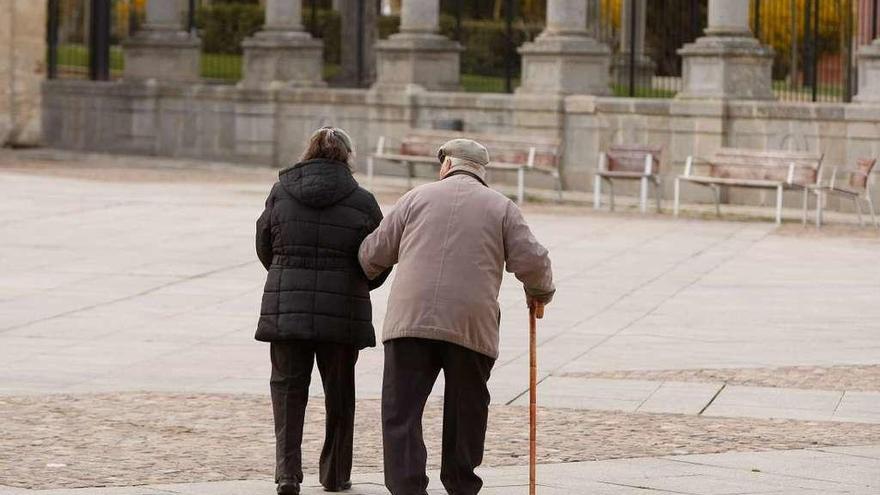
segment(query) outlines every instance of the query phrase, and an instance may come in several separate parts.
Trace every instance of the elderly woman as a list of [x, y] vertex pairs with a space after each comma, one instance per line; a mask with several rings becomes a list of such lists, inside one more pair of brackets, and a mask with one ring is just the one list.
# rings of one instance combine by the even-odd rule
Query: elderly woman
[[256, 227], [256, 248], [259, 259], [268, 271], [256, 335], [257, 340], [269, 342], [272, 367], [270, 384], [275, 426], [277, 492], [282, 495], [299, 494], [303, 478], [301, 451], [304, 418], [313, 364], [316, 360], [325, 391], [326, 435], [320, 458], [320, 481], [326, 491], [340, 491], [350, 488], [355, 407], [355, 365], [360, 349], [375, 346], [370, 290], [381, 285], [388, 273], [372, 281], [367, 280], [358, 262], [358, 250], [362, 240], [378, 226], [382, 216], [375, 198], [354, 180], [349, 164], [353, 156], [352, 140], [341, 128], [323, 127], [312, 135], [300, 162], [279, 172], [279, 180], [272, 188]]

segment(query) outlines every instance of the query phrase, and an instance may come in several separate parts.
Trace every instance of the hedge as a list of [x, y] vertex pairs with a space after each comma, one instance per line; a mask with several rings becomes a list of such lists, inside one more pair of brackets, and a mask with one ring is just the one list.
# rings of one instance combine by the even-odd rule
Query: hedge
[[[456, 18], [448, 15], [440, 15], [440, 33], [452, 39], [458, 39], [465, 49], [461, 56], [461, 73], [500, 76], [505, 75], [505, 56], [507, 52], [507, 38], [506, 23], [502, 21], [486, 20], [462, 20], [460, 36], [457, 31]], [[543, 24], [515, 22], [512, 29], [513, 45], [517, 47], [528, 41], [533, 40], [543, 29]], [[399, 31], [400, 18], [396, 16], [382, 16], [379, 22], [379, 36], [383, 39]], [[513, 62], [514, 75], [519, 73], [520, 63], [519, 57], [515, 56]]]
[[207, 7], [197, 9], [196, 22], [203, 44], [203, 51], [207, 53], [236, 54], [242, 54], [241, 44], [243, 40], [260, 30], [264, 22], [264, 16], [263, 9], [258, 5], [231, 3], [220, 3]]

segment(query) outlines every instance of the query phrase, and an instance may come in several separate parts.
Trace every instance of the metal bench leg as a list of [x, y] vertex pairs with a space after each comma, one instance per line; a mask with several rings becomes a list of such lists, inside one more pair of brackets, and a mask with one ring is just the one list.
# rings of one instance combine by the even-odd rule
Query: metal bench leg
[[414, 170], [414, 164], [411, 162], [406, 162], [408, 173], [408, 188], [411, 189], [413, 188]]
[[713, 194], [714, 203], [717, 217], [721, 217], [720, 202], [720, 187], [713, 184], [711, 187]]
[[525, 197], [524, 184], [524, 177], [525, 171], [522, 167], [518, 169], [517, 174], [518, 185], [517, 188], [517, 203], [521, 205], [524, 204]]
[[607, 179], [609, 190], [610, 211], [614, 212], [615, 208], [615, 196], [614, 191], [613, 182], [611, 179]]
[[640, 181], [640, 211], [642, 214], [646, 213], [647, 209], [648, 180], [645, 176]]
[[858, 196], [853, 196], [853, 201], [856, 209], [859, 225], [861, 227], [865, 226], [864, 225], [861, 208], [860, 199]]
[[872, 223], [875, 227], [880, 228], [880, 223], [878, 223], [878, 219], [875, 210], [873, 199], [872, 199], [870, 193], [866, 195], [866, 199], [868, 204], [872, 220]]
[[674, 200], [673, 213], [675, 217], [678, 217], [680, 212], [680, 192], [681, 182], [679, 178], [676, 178], [674, 184]]
[[816, 228], [820, 228], [822, 223], [824, 193], [820, 190], [816, 192], [817, 197], [816, 202], [815, 224], [816, 223]]
[[808, 206], [808, 194], [809, 190], [806, 188], [804, 188], [803, 193], [802, 216], [802, 226], [806, 226], [807, 222]]
[[600, 175], [596, 174], [594, 177], [594, 188], [593, 195], [594, 193], [593, 207], [597, 210], [601, 208], [601, 200], [602, 178]]
[[782, 185], [777, 187], [776, 223], [777, 225], [781, 225], [782, 221], [782, 216], [783, 194], [783, 189]]
[[372, 156], [367, 157], [367, 181], [368, 187], [371, 191], [373, 188], [374, 166], [374, 160]]
[[656, 204], [657, 214], [662, 213], [662, 204], [661, 206], [663, 193], [662, 185], [659, 179], [654, 181], [655, 194], [656, 198]]
[[563, 192], [561, 176], [557, 173], [555, 176], [557, 193], [558, 201], [562, 202], [563, 200]]

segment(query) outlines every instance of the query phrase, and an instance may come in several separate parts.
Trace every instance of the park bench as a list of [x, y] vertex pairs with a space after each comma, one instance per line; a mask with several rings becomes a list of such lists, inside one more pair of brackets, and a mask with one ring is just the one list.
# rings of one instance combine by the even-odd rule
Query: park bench
[[[684, 174], [676, 178], [674, 190], [674, 215], [679, 215], [681, 181], [711, 188], [714, 194], [716, 212], [720, 217], [720, 195], [721, 187], [734, 187], [776, 190], [776, 223], [781, 225], [782, 217], [783, 192], [787, 190], [801, 190], [803, 194], [803, 220], [805, 224], [809, 190], [817, 185], [823, 156], [815, 153], [787, 151], [769, 151], [731, 148], [720, 148], [709, 158], [704, 160], [689, 156], [686, 161]], [[699, 173], [697, 167], [702, 169]]]
[[856, 161], [856, 168], [833, 167], [829, 182], [820, 181], [813, 189], [817, 195], [816, 216], [816, 226], [820, 228], [822, 221], [823, 201], [827, 195], [841, 196], [852, 200], [857, 213], [860, 225], [864, 225], [861, 209], [861, 201], [867, 202], [873, 225], [880, 228], [875, 210], [870, 183], [870, 176], [877, 162], [877, 158], [861, 158]]
[[662, 190], [660, 184], [660, 161], [663, 147], [646, 145], [628, 145], [618, 144], [609, 146], [607, 151], [600, 153], [598, 165], [594, 178], [594, 208], [598, 210], [601, 206], [602, 183], [607, 182], [609, 189], [610, 210], [614, 211], [615, 204], [614, 197], [614, 180], [640, 180], [640, 209], [643, 214], [647, 211], [647, 200], [649, 183], [653, 185], [656, 198], [657, 213], [661, 212]]
[[415, 166], [420, 164], [439, 167], [437, 151], [446, 141], [458, 138], [474, 139], [484, 145], [489, 151], [491, 161], [487, 167], [488, 171], [517, 171], [517, 202], [523, 204], [525, 197], [525, 172], [537, 172], [551, 175], [555, 180], [558, 195], [561, 200], [562, 188], [559, 166], [561, 151], [561, 143], [559, 139], [534, 136], [500, 135], [484, 135], [449, 131], [414, 129], [401, 140], [396, 142], [385, 136], [379, 138], [374, 152], [368, 157], [367, 164], [368, 183], [372, 183], [374, 172], [374, 159], [405, 166], [410, 188], [415, 174]]

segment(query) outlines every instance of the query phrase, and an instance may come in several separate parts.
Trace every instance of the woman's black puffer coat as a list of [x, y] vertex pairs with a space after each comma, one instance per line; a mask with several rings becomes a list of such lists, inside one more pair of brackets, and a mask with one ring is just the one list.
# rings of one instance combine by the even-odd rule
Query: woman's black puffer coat
[[345, 163], [318, 159], [303, 162], [282, 171], [266, 202], [266, 208], [257, 221], [256, 246], [258, 257], [268, 271], [256, 335], [256, 340], [272, 342], [304, 340], [348, 344], [360, 348], [376, 346], [369, 291], [384, 283], [387, 273], [373, 281], [368, 281], [358, 262], [358, 250], [363, 239], [379, 225], [383, 216], [373, 195], [358, 185]]

